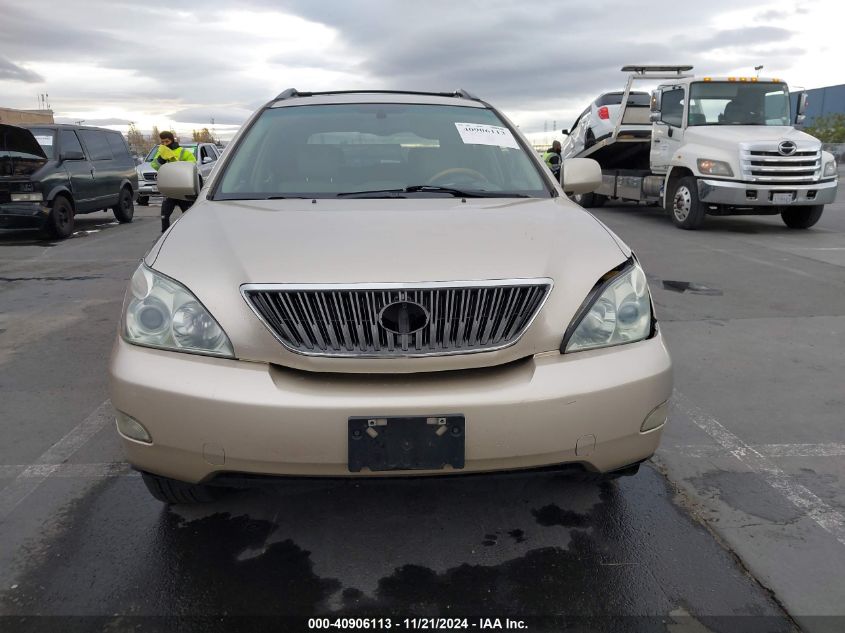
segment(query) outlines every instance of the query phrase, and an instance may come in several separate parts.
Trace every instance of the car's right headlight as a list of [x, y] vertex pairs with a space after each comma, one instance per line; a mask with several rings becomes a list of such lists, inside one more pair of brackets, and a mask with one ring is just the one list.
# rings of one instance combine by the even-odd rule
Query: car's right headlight
[[194, 295], [178, 282], [153, 270], [142, 263], [133, 275], [125, 303], [123, 337], [128, 343], [163, 349], [234, 358], [233, 349], [228, 337], [221, 327]]
[[568, 328], [560, 349], [565, 353], [612, 346], [638, 341], [648, 338], [652, 331], [652, 317], [650, 296], [645, 274], [637, 262], [632, 259], [623, 267], [610, 272], [603, 277], [588, 297]]
[[837, 173], [837, 163], [835, 159], [830, 161], [825, 164], [822, 177], [826, 177], [835, 176]]

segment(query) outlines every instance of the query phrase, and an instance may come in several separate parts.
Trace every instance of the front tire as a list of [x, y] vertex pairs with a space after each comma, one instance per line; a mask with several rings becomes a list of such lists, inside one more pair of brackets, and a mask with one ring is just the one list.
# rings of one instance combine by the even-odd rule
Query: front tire
[[706, 213], [705, 205], [701, 203], [698, 197], [698, 189], [696, 179], [690, 175], [677, 180], [671, 197], [667, 201], [667, 209], [675, 226], [687, 230], [694, 230], [700, 228], [704, 220]]
[[607, 197], [603, 195], [591, 192], [584, 194], [575, 194], [572, 199], [583, 208], [595, 208], [603, 206], [607, 199]]
[[142, 478], [148, 490], [153, 497], [166, 504], [196, 504], [209, 503], [221, 497], [221, 489], [199, 484], [192, 484], [165, 477], [143, 472]]
[[57, 196], [53, 202], [52, 208], [48, 216], [44, 229], [49, 237], [59, 239], [64, 239], [68, 237], [73, 233], [74, 225], [74, 211], [70, 200], [63, 196]]
[[124, 187], [121, 191], [117, 205], [112, 208], [115, 217], [119, 223], [131, 223], [134, 216], [134, 204], [131, 191], [128, 187]]
[[793, 207], [789, 207], [781, 208], [780, 213], [783, 221], [787, 227], [794, 229], [806, 229], [816, 224], [819, 220], [823, 212], [824, 205], [811, 205], [813, 206]]

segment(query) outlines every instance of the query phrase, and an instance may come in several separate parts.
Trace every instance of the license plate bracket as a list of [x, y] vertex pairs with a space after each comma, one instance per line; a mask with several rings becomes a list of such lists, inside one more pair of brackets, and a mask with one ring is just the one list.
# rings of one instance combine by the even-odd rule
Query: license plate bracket
[[465, 462], [465, 417], [459, 414], [429, 416], [357, 416], [348, 418], [348, 468], [350, 472], [359, 472], [365, 468], [374, 471], [409, 470], [442, 470], [448, 465], [456, 469], [463, 469]]
[[772, 202], [775, 204], [790, 204], [794, 202], [795, 198], [795, 192], [772, 192]]

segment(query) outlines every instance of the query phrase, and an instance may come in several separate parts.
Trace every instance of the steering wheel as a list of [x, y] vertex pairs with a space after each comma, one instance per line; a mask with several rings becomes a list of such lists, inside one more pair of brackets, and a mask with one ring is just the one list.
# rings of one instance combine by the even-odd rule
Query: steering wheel
[[485, 182], [489, 182], [489, 179], [483, 174], [475, 170], [468, 168], [459, 167], [457, 168], [450, 168], [439, 172], [427, 180], [426, 185], [433, 185], [445, 176], [455, 174], [465, 174], [476, 178]]

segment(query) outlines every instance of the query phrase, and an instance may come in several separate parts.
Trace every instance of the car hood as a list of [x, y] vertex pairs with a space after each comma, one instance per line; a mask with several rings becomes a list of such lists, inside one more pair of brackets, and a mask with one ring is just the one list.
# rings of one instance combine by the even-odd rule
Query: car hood
[[720, 126], [711, 126], [695, 126], [687, 128], [684, 135], [684, 143], [692, 143], [713, 146], [728, 150], [735, 150], [740, 143], [745, 144], [770, 143], [774, 145], [782, 141], [789, 140], [795, 142], [799, 149], [819, 149], [821, 144], [819, 140], [790, 126], [752, 126], [742, 125]]
[[[238, 201], [198, 201], [147, 256], [148, 265], [186, 285], [206, 306], [229, 335], [238, 357], [318, 371], [419, 371], [464, 368], [499, 364], [558, 348], [567, 325], [599, 277], [625, 260], [629, 254], [597, 219], [566, 199], [493, 199], [427, 198], [419, 199], [382, 199]], [[284, 349], [251, 310], [239, 291], [244, 283], [301, 283], [328, 284], [466, 281], [551, 278], [555, 285], [535, 322], [515, 345], [503, 350], [465, 355], [406, 359], [362, 359], [306, 357]]]
[[48, 158], [31, 132], [27, 129], [12, 125], [0, 124], [0, 177], [28, 177], [34, 174], [48, 162]]

